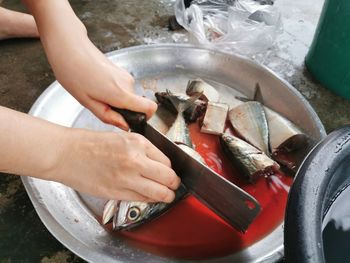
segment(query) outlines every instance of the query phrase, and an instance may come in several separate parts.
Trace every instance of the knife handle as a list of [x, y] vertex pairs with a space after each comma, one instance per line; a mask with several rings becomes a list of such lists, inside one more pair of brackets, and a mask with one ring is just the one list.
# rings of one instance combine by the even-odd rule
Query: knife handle
[[125, 109], [121, 109], [114, 107], [111, 106], [111, 109], [122, 115], [124, 119], [125, 119], [132, 131], [134, 131], [142, 134], [147, 121], [146, 114]]

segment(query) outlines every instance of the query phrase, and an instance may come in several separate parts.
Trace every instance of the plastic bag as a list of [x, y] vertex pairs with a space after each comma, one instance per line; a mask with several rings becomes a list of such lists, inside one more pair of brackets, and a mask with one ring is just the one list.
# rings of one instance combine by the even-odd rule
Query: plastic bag
[[193, 0], [190, 7], [186, 9], [183, 0], [177, 0], [175, 6], [175, 13], [178, 23], [184, 27], [195, 39], [199, 43], [230, 52], [237, 52], [246, 55], [253, 55], [264, 51], [273, 45], [277, 35], [282, 32], [282, 25], [280, 13], [269, 3], [273, 3], [272, 0], [262, 0], [258, 1], [250, 0]]

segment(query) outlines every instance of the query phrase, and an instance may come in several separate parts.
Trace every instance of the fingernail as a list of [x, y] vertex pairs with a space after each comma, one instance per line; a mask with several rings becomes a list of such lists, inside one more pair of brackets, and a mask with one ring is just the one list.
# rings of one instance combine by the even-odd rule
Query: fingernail
[[124, 131], [128, 131], [129, 130], [129, 126], [128, 125], [125, 121], [123, 122], [119, 120], [115, 120], [115, 121], [114, 125], [120, 128], [121, 129], [126, 130]]

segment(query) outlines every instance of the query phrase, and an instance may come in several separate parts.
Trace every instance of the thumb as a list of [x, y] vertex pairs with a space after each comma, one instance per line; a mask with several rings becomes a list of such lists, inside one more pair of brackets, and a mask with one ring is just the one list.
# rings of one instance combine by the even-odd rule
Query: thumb
[[99, 119], [105, 123], [113, 125], [127, 131], [129, 128], [128, 124], [122, 116], [118, 113], [112, 110], [109, 105], [106, 104], [95, 100], [91, 100], [88, 106], [88, 107]]

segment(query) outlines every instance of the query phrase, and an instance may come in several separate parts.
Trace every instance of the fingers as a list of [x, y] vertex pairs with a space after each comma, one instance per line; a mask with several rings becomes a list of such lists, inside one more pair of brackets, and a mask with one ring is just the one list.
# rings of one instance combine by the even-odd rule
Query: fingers
[[168, 157], [165, 155], [148, 140], [148, 139], [141, 135], [137, 133], [131, 132], [132, 133], [125, 134], [122, 136], [127, 136], [128, 140], [130, 140], [130, 144], [139, 147], [146, 156], [151, 159], [159, 162], [164, 164], [165, 166], [170, 167], [171, 167], [171, 163]]
[[104, 122], [118, 127], [122, 129], [127, 131], [129, 128], [128, 124], [122, 116], [118, 113], [112, 110], [109, 106], [105, 104], [90, 98], [90, 101], [89, 101], [87, 106], [100, 120]]
[[154, 101], [129, 92], [124, 92], [122, 100], [121, 99], [120, 104], [122, 108], [131, 110], [137, 112], [142, 112], [146, 114], [148, 120], [154, 114], [157, 109], [157, 105]]
[[126, 109], [137, 112], [145, 113], [148, 119], [154, 114], [157, 109], [157, 104], [153, 101], [147, 98], [145, 98], [125, 90], [124, 90], [120, 92], [111, 92], [110, 96], [107, 98], [105, 98], [106, 103], [107, 103], [112, 106], [123, 109]]
[[145, 148], [146, 156], [151, 159], [158, 162], [163, 164], [168, 167], [171, 168], [171, 162], [169, 158], [162, 152], [156, 147], [148, 140], [145, 138], [144, 138], [145, 140], [144, 145], [145, 143]]
[[109, 69], [113, 77], [109, 83], [102, 88], [102, 90], [95, 90], [91, 95], [96, 99], [112, 106], [123, 109], [127, 109], [132, 111], [145, 113], [148, 119], [154, 114], [157, 108], [157, 104], [153, 101], [135, 94], [134, 93], [134, 78], [125, 70], [114, 65]]
[[163, 164], [149, 159], [148, 161], [143, 163], [142, 172], [141, 171], [142, 176], [156, 182], [165, 186], [169, 188], [169, 189], [176, 190], [180, 185], [181, 181], [180, 179], [172, 169], [164, 165]]
[[175, 193], [167, 187], [156, 182], [141, 176], [137, 177], [132, 180], [132, 187], [135, 192], [142, 193], [145, 197], [153, 200], [157, 202], [163, 202], [170, 203], [174, 200], [175, 196]]

